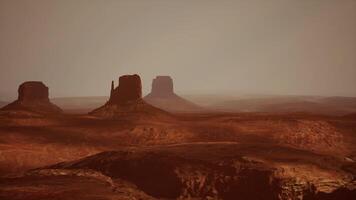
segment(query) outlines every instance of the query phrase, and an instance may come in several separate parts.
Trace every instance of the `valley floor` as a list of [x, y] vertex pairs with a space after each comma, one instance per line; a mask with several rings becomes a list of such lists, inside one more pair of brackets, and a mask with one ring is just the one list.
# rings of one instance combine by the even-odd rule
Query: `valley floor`
[[173, 117], [162, 117], [146, 119], [137, 118], [110, 120], [106, 120], [85, 115], [33, 116], [26, 114], [14, 116], [0, 115], [0, 199], [188, 199], [253, 199], [356, 199], [356, 120], [351, 117], [336, 117], [301, 114], [277, 114], [249, 113], [241, 114], [205, 113], [203, 114], [180, 114]]

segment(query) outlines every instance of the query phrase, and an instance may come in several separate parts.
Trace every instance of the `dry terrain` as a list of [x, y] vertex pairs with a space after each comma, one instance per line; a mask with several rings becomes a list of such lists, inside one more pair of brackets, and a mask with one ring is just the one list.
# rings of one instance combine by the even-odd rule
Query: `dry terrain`
[[0, 199], [180, 199], [354, 199], [356, 183], [356, 119], [352, 117], [337, 117], [302, 114], [240, 113], [232, 114], [226, 113], [180, 114], [150, 118], [121, 118], [112, 120], [86, 115], [65, 114], [48, 116], [19, 111], [15, 113], [2, 113], [0, 119]]

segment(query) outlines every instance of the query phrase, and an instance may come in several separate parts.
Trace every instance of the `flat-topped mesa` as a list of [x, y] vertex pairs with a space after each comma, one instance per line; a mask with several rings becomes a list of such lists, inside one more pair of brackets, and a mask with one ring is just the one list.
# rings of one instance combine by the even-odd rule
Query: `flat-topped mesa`
[[25, 82], [20, 85], [18, 91], [18, 101], [25, 102], [31, 102], [36, 101], [49, 102], [49, 90], [47, 86], [43, 83], [39, 81], [27, 81], [29, 82]]
[[151, 94], [152, 96], [161, 97], [170, 96], [174, 95], [174, 91], [173, 82], [172, 78], [169, 76], [157, 76], [154, 80], [153, 78], [152, 85]]
[[39, 113], [59, 113], [63, 111], [57, 106], [51, 103], [49, 97], [49, 88], [43, 83], [39, 81], [29, 81], [23, 83], [19, 86], [18, 93], [18, 99], [15, 101], [2, 108], [1, 110], [10, 111], [12, 110], [19, 111], [21, 110], [34, 112]]
[[119, 105], [120, 104], [124, 104], [128, 102], [137, 100], [142, 99], [142, 88], [141, 81], [140, 77], [136, 74], [132, 75], [125, 75], [120, 77], [119, 80], [119, 84], [117, 88], [114, 88], [114, 85], [112, 81], [112, 86], [110, 97], [108, 104], [115, 104]]

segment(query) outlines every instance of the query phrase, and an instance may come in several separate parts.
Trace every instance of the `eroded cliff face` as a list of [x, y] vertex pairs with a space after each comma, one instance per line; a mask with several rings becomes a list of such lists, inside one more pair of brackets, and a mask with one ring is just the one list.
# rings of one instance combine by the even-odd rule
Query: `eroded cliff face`
[[26, 82], [20, 85], [18, 91], [18, 100], [24, 102], [42, 101], [44, 102], [49, 101], [49, 90], [47, 86], [45, 86], [42, 82], [38, 82], [33, 81], [29, 82]]
[[141, 99], [142, 97], [142, 89], [141, 80], [139, 76], [135, 74], [136, 75], [125, 75], [120, 77], [119, 79], [119, 83], [118, 87], [112, 90], [108, 104], [111, 104], [118, 105], [127, 103], [131, 101], [136, 101]]
[[25, 82], [20, 85], [18, 91], [18, 99], [10, 104], [1, 109], [7, 111], [29, 111], [39, 113], [59, 113], [63, 111], [57, 106], [50, 102], [49, 97], [49, 89], [44, 83], [37, 81], [28, 81], [30, 82]]
[[155, 198], [149, 196], [142, 191], [138, 190], [136, 186], [122, 180], [116, 179], [115, 182], [109, 177], [104, 175], [101, 173], [96, 171], [85, 169], [74, 170], [52, 169], [45, 169], [43, 170], [38, 170], [27, 173], [26, 175], [21, 177], [0, 179], [0, 199], [13, 200], [29, 200], [40, 199], [45, 200], [60, 199], [65, 200], [82, 199], [89, 200], [108, 199], [131, 200], [135, 199], [150, 200], [154, 200]]
[[115, 89], [112, 83], [112, 87], [110, 97], [106, 104], [90, 113], [95, 116], [107, 118], [120, 118], [122, 117], [139, 119], [140, 118], [160, 117], [167, 114], [165, 112], [155, 107], [150, 105], [143, 101], [142, 96], [142, 88], [140, 76], [136, 74], [132, 75], [124, 75], [119, 78], [119, 85]]
[[51, 169], [62, 169], [69, 170], [88, 169], [100, 172], [113, 179], [121, 179], [127, 181], [136, 185], [138, 189], [155, 198], [180, 199], [221, 199], [232, 200], [234, 199], [279, 200], [323, 199], [325, 195], [333, 196], [337, 193], [351, 199], [355, 196], [355, 182], [352, 174], [344, 172], [336, 172], [314, 166], [289, 164], [283, 165], [279, 165], [250, 158], [238, 156], [228, 157], [217, 159], [197, 159], [181, 154], [163, 152], [126, 150], [124, 151], [104, 152], [78, 161], [62, 163], [49, 167]]

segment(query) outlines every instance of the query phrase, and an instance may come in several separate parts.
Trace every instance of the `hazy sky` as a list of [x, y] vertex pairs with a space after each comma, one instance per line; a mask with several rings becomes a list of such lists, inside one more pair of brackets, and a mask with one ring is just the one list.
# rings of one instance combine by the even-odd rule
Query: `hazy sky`
[[27, 80], [40, 80], [49, 86], [51, 96], [95, 96], [108, 94], [111, 80], [128, 73], [137, 73], [141, 75], [145, 92], [150, 91], [151, 81], [156, 75], [171, 75], [175, 82], [175, 89], [181, 93], [217, 93], [232, 92], [236, 94], [291, 94], [356, 96], [356, 0], [209, 0], [57, 0], [0, 0], [0, 99], [13, 99], [17, 94], [17, 88], [20, 83]]

